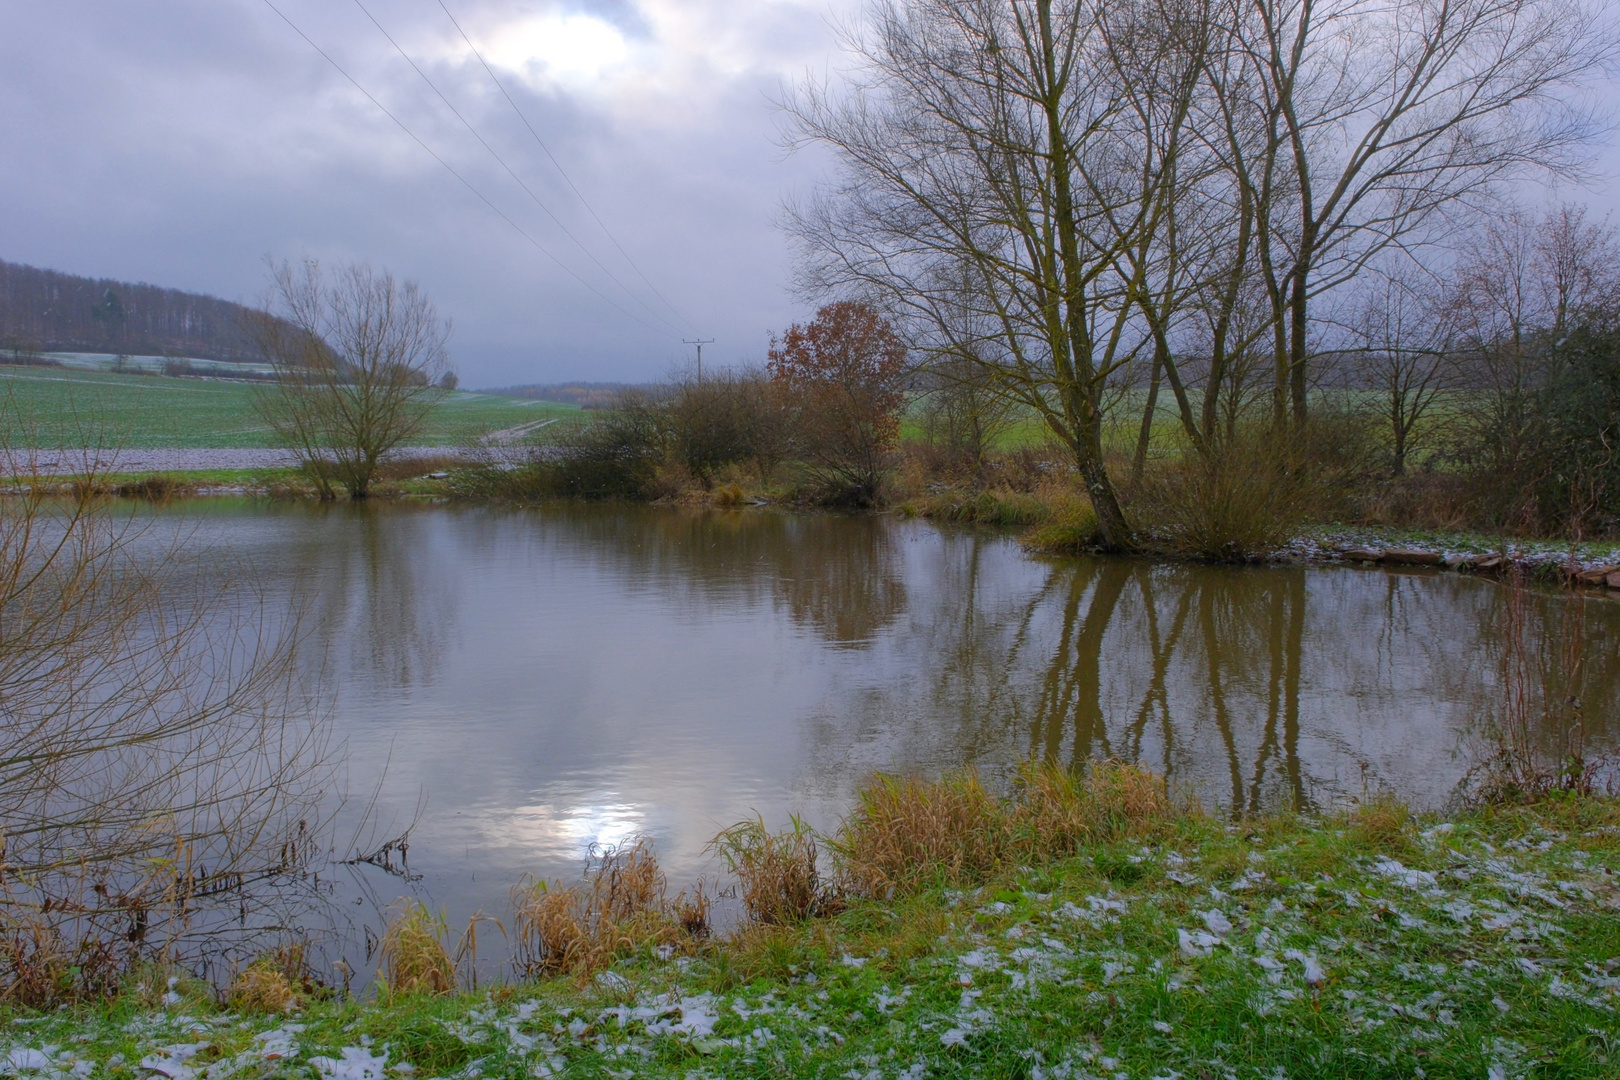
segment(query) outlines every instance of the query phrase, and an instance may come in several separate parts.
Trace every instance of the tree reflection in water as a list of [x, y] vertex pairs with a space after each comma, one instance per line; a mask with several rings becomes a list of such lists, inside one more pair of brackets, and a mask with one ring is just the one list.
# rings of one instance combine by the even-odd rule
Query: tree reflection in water
[[[1097, 559], [1025, 563], [1030, 573], [1009, 576], [1006, 540], [961, 532], [941, 540], [931, 561], [908, 568], [912, 605], [904, 624], [914, 640], [896, 647], [890, 670], [914, 663], [930, 674], [908, 702], [904, 675], [882, 699], [853, 701], [854, 729], [831, 724], [820, 753], [824, 762], [873, 743], [890, 749], [890, 762], [868, 758], [853, 769], [830, 766], [847, 784], [859, 767], [946, 768], [966, 762], [994, 772], [1028, 756], [1073, 764], [1110, 757], [1142, 762], [1236, 812], [1284, 805], [1304, 809], [1385, 785], [1419, 803], [1443, 802], [1463, 773], [1495, 704], [1504, 589], [1495, 582], [1456, 576], [1293, 566], [1224, 567]], [[1563, 629], [1579, 620], [1587, 641], [1580, 689], [1590, 747], [1614, 747], [1620, 668], [1613, 645], [1620, 605], [1594, 600], [1584, 607], [1559, 593], [1535, 592], [1526, 643], [1544, 670], [1556, 665]], [[1566, 733], [1546, 730], [1547, 746], [1562, 746]]]

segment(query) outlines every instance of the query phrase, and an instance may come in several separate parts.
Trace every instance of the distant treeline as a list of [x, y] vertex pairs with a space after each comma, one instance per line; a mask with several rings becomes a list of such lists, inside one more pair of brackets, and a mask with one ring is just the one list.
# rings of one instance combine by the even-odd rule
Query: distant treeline
[[244, 306], [214, 297], [149, 285], [81, 277], [0, 260], [0, 349], [17, 353], [68, 351], [187, 357], [238, 362], [258, 359], [242, 328]]
[[652, 387], [636, 384], [609, 382], [573, 382], [558, 384], [531, 384], [489, 389], [484, 392], [519, 398], [567, 403], [587, 409], [612, 407], [626, 391], [652, 392]]

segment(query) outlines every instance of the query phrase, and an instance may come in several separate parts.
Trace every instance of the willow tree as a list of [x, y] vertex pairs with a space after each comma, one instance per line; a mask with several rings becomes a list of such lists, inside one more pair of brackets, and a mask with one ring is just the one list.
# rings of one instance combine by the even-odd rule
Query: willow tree
[[259, 414], [285, 444], [295, 451], [323, 497], [331, 498], [336, 483], [353, 498], [365, 498], [383, 457], [419, 433], [430, 411], [446, 394], [448, 324], [417, 285], [361, 264], [346, 264], [330, 277], [312, 260], [296, 270], [286, 262], [274, 268], [271, 300], [250, 318], [248, 330], [275, 375], [274, 386], [257, 397]]
[[[1094, 504], [1105, 545], [1128, 548], [1133, 534], [1103, 460], [1109, 399], [1152, 343], [1134, 302], [1148, 272], [1165, 257], [1159, 238], [1176, 175], [1174, 160], [1205, 38], [1200, 6], [1143, 0], [1105, 5], [1078, 0], [890, 0], [872, 7], [866, 28], [846, 43], [861, 62], [839, 85], [806, 84], [785, 103], [801, 141], [830, 147], [843, 167], [840, 181], [787, 214], [804, 252], [804, 284], [811, 290], [860, 294], [899, 317], [924, 352], [983, 366], [1003, 392], [1032, 410], [1068, 450]], [[1150, 84], [1164, 90], [1143, 110], [1122, 100], [1121, 86]]]

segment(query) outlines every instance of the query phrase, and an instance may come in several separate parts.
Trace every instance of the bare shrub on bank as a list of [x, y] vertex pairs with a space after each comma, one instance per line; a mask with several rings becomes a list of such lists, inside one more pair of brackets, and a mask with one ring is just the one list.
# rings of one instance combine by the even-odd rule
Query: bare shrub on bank
[[287, 262], [273, 268], [272, 301], [248, 318], [247, 331], [275, 374], [274, 385], [257, 395], [257, 410], [282, 441], [295, 451], [323, 497], [332, 498], [336, 484], [352, 498], [365, 498], [383, 456], [418, 434], [431, 408], [449, 392], [447, 342], [450, 328], [415, 282], [397, 282], [391, 274], [358, 264], [345, 264], [330, 276], [313, 260], [296, 270]]
[[181, 538], [161, 538], [136, 512], [116, 510], [93, 494], [99, 485], [86, 482], [77, 497], [55, 498], [14, 483], [20, 493], [0, 501], [0, 972], [0, 995], [27, 1005], [107, 992], [137, 963], [225, 964], [286, 915], [283, 903], [318, 846], [317, 804], [325, 764], [321, 729], [295, 675], [296, 625], [273, 629], [252, 603], [228, 604], [206, 569], [194, 577]]
[[569, 430], [556, 442], [536, 449], [525, 472], [514, 479], [541, 496], [588, 499], [646, 497], [651, 491], [667, 452], [667, 434], [659, 403], [640, 391], [622, 394], [613, 410], [603, 410], [588, 423]]
[[981, 363], [949, 356], [931, 365], [926, 372], [927, 386], [921, 409], [921, 422], [925, 440], [955, 463], [977, 472], [983, 472], [988, 455], [1009, 426], [1013, 416], [1012, 403], [995, 385]]
[[1216, 561], [1247, 561], [1266, 557], [1294, 539], [1308, 522], [1332, 516], [1333, 509], [1355, 491], [1368, 469], [1363, 448], [1368, 443], [1355, 417], [1316, 417], [1300, 432], [1253, 425], [1242, 427], [1206, 454], [1182, 453], [1147, 471], [1132, 493], [1132, 506], [1145, 522], [1152, 522], [1151, 542], [1172, 554]]
[[779, 463], [792, 454], [794, 437], [788, 426], [789, 404], [784, 388], [757, 370], [715, 372], [702, 379], [684, 378], [678, 382], [665, 410], [671, 455], [680, 462], [705, 491], [712, 489], [716, 474], [730, 465], [748, 465], [762, 482], [768, 479]]

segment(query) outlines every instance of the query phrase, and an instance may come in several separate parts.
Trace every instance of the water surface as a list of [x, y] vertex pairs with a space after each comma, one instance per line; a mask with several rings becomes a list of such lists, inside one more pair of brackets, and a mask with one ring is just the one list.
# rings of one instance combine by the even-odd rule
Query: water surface
[[[508, 888], [524, 875], [574, 878], [587, 846], [641, 832], [653, 839], [675, 886], [714, 869], [702, 849], [718, 829], [758, 811], [774, 827], [796, 811], [823, 827], [837, 821], [858, 781], [874, 769], [931, 772], [973, 764], [993, 776], [1034, 755], [1070, 763], [1109, 756], [1142, 762], [1222, 808], [1317, 807], [1383, 788], [1422, 806], [1446, 802], [1469, 767], [1474, 730], [1498, 699], [1506, 589], [1495, 582], [1451, 574], [1330, 567], [1211, 567], [1132, 560], [1030, 558], [1009, 537], [886, 517], [580, 506], [533, 509], [384, 505], [360, 507], [213, 501], [176, 505], [198, 545], [246, 565], [270, 612], [300, 596], [335, 734], [345, 744], [349, 818], [366, 806], [371, 838], [410, 828], [412, 884], [374, 874], [375, 900], [415, 887], [457, 921], [475, 909], [504, 914]], [[1586, 740], [1593, 749], [1616, 745], [1620, 603], [1531, 594], [1522, 608], [1531, 648], [1562, 619], [1582, 629]]]

